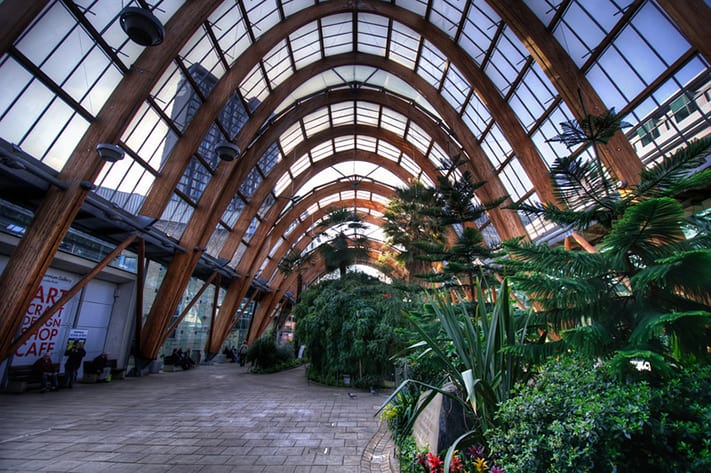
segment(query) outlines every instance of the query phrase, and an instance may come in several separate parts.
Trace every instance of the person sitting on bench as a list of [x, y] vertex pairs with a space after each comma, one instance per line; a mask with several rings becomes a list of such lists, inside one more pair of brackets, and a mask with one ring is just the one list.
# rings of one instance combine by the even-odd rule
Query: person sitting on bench
[[98, 377], [98, 382], [102, 381], [107, 382], [111, 381], [111, 367], [108, 360], [108, 353], [104, 352], [93, 359], [92, 362], [96, 373]]
[[49, 390], [54, 391], [58, 389], [58, 371], [53, 364], [49, 353], [46, 353], [34, 363], [33, 367], [36, 373], [41, 376], [41, 392], [43, 393]]

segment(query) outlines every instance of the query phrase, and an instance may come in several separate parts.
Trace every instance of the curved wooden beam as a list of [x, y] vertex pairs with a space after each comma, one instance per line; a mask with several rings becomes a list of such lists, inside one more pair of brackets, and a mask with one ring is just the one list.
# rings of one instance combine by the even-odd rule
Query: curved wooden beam
[[0, 352], [5, 352], [22, 321], [23, 316], [72, 223], [89, 191], [80, 185], [84, 181], [94, 182], [105, 164], [96, 151], [96, 146], [101, 143], [114, 143], [118, 141], [124, 128], [131, 122], [134, 115], [170, 63], [194, 32], [220, 2], [219, 0], [206, 0], [202, 2], [185, 2], [165, 26], [167, 41], [156, 47], [146, 48], [113, 92], [80, 140], [58, 177], [67, 184], [66, 190], [51, 188], [44, 198], [0, 277], [0, 298], [4, 305], [0, 320]]
[[[259, 255], [264, 253], [271, 254], [273, 245], [280, 240], [286, 240], [289, 235], [286, 231], [294, 220], [322, 198], [333, 193], [350, 189], [349, 183], [339, 182], [322, 187], [306, 196], [290, 209], [268, 233], [253, 237], [254, 241], [261, 242], [254, 250], [254, 259], [259, 260]], [[247, 274], [241, 279], [234, 279], [228, 287], [213, 331], [214, 337], [213, 342], [207, 350], [214, 353], [218, 350], [226, 338], [233, 323], [231, 315], [235, 313], [246, 294], [256, 274]], [[383, 185], [369, 182], [366, 189], [371, 192], [383, 191], [390, 194], [393, 190]], [[305, 234], [310, 224], [303, 222], [291, 231], [292, 234], [298, 231], [299, 238]], [[272, 261], [278, 262], [288, 249], [284, 244], [282, 248], [277, 250]], [[286, 203], [277, 203], [269, 212], [281, 213]], [[375, 203], [361, 199], [357, 202], [361, 208]], [[325, 213], [328, 209], [336, 207], [337, 203], [333, 202], [320, 211]], [[319, 214], [318, 210], [314, 215]], [[259, 269], [258, 265], [255, 270]]]
[[12, 44], [17, 40], [19, 36], [43, 9], [49, 3], [48, 0], [37, 0], [29, 2], [25, 0], [6, 0], [0, 3], [0, 56], [6, 53]]
[[711, 62], [711, 30], [708, 25], [711, 25], [711, 9], [705, 1], [701, 0], [687, 0], [683, 1], [675, 0], [657, 0], [657, 2], [677, 25], [681, 32], [696, 49], [703, 55], [707, 62]]
[[[551, 81], [568, 107], [577, 119], [584, 117], [586, 113], [599, 115], [606, 112], [607, 108], [584, 74], [576, 65], [554, 36], [526, 5], [516, 0], [486, 0], [489, 7], [497, 13], [519, 38]], [[622, 132], [617, 132], [607, 144], [599, 147], [602, 161], [617, 180], [624, 180], [630, 183], [637, 183], [643, 166], [630, 143]]]

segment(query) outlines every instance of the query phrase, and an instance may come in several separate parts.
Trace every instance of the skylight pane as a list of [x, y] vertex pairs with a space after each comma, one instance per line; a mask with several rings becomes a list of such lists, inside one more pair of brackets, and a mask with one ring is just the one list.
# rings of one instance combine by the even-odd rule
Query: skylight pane
[[326, 57], [342, 53], [353, 51], [352, 38], [352, 14], [339, 14], [322, 18], [322, 33], [325, 52]]
[[297, 70], [302, 68], [309, 64], [321, 59], [321, 52], [319, 42], [317, 24], [313, 22], [300, 28], [289, 36], [291, 44], [291, 49], [293, 53], [295, 64]]
[[369, 54], [373, 54], [379, 56], [384, 56], [387, 44], [388, 24], [388, 18], [378, 15], [360, 13], [358, 16], [358, 51]]

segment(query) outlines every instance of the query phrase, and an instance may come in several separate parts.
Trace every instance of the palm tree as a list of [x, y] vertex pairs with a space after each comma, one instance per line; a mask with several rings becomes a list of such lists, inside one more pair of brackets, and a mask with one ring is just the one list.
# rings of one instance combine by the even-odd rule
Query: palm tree
[[[597, 157], [590, 161], [582, 157], [566, 157], [554, 163], [551, 173], [557, 196], [569, 206], [562, 210], [552, 203], [537, 206], [519, 205], [514, 208], [539, 215], [558, 224], [580, 229], [596, 225], [604, 230], [596, 252], [572, 251], [514, 239], [503, 245], [512, 258], [503, 261], [517, 289], [529, 294], [531, 301], [541, 305], [537, 315], [543, 325], [561, 333], [560, 348], [573, 346], [593, 356], [616, 354], [619, 359], [644, 359], [662, 370], [671, 362], [707, 356], [711, 310], [708, 289], [711, 285], [711, 235], [699, 222], [687, 219], [682, 204], [674, 197], [711, 181], [711, 169], [697, 171], [711, 150], [711, 140], [695, 141], [642, 172], [639, 184], [626, 187], [622, 193], [610, 186]], [[569, 145], [598, 143], [611, 132], [590, 126], [571, 126], [560, 139]], [[587, 124], [602, 124], [619, 129], [619, 120], [615, 117], [588, 117]], [[684, 230], [693, 230], [693, 235], [686, 238]], [[568, 130], [583, 130], [577, 136]]]
[[297, 290], [296, 297], [298, 301], [303, 288], [303, 271], [306, 265], [310, 263], [313, 259], [313, 253], [303, 253], [295, 249], [291, 249], [280, 261], [278, 265], [279, 271], [285, 275], [289, 275], [295, 272], [297, 273]]
[[348, 236], [342, 228], [335, 237], [319, 246], [318, 250], [324, 260], [326, 268], [329, 272], [338, 269], [341, 279], [346, 273], [347, 268], [356, 262], [359, 258], [364, 257], [367, 253], [367, 237], [363, 236], [358, 233], [364, 226], [356, 212], [343, 208], [330, 211], [328, 215], [318, 226], [321, 228], [332, 228], [345, 227], [353, 230], [353, 236]]

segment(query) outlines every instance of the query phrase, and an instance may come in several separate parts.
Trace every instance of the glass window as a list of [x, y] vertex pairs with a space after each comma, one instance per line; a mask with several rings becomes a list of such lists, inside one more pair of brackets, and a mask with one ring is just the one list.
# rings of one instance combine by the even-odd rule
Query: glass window
[[689, 98], [686, 94], [682, 94], [682, 95], [675, 99], [670, 103], [670, 108], [674, 116], [674, 119], [679, 123], [685, 119], [692, 114], [695, 109], [695, 104]]
[[649, 119], [637, 129], [637, 133], [643, 146], [645, 146], [653, 142], [654, 139], [659, 137], [660, 133], [658, 128], [656, 119]]
[[384, 56], [387, 46], [388, 24], [388, 19], [382, 16], [369, 14], [358, 13], [358, 51], [369, 54], [373, 54], [379, 56]]

